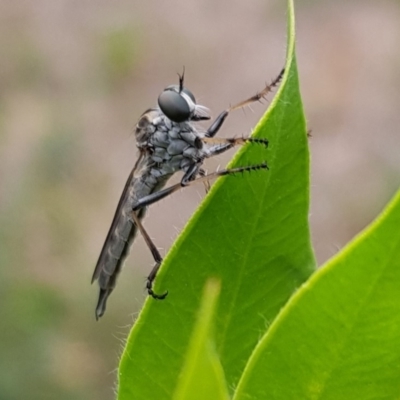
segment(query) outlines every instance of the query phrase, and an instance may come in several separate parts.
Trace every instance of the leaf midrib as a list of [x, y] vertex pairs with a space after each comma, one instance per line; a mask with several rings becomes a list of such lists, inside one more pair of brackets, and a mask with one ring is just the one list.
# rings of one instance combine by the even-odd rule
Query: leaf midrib
[[[271, 174], [268, 174], [266, 186], [265, 184], [261, 198], [264, 200], [260, 201], [256, 215], [256, 223], [252, 224], [251, 235], [247, 235], [248, 239], [245, 248], [244, 255], [239, 270], [238, 278], [236, 280], [235, 286], [233, 291], [232, 300], [229, 307], [229, 311], [221, 328], [222, 333], [221, 336], [221, 341], [219, 346], [219, 353], [220, 355], [224, 354], [225, 344], [226, 346], [226, 340], [224, 340], [227, 336], [228, 327], [230, 326], [233, 315], [233, 310], [237, 305], [237, 299], [239, 294], [241, 282], [245, 272], [250, 252], [251, 244], [254, 240], [254, 235], [259, 229], [259, 225], [258, 223], [259, 217], [262, 213], [262, 206], [265, 199], [271, 178]], [[276, 115], [277, 125], [277, 131], [280, 132], [281, 130], [283, 118], [287, 105], [287, 104], [281, 96], [281, 89], [276, 94], [277, 100], [283, 104], [279, 118]], [[272, 157], [275, 161], [281, 142], [279, 134], [278, 137], [276, 150], [272, 155]], [[270, 105], [275, 107], [275, 101]], [[291, 59], [288, 65], [293, 61]], [[285, 78], [284, 84], [286, 84], [286, 80]]]

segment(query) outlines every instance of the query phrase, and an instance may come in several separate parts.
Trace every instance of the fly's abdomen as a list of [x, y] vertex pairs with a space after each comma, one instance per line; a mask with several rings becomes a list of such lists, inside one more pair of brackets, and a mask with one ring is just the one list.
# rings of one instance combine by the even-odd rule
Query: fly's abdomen
[[[93, 280], [97, 279], [100, 287], [100, 292], [96, 312], [96, 318], [101, 317], [105, 313], [107, 299], [115, 287], [117, 278], [122, 267], [124, 261], [129, 252], [130, 246], [137, 232], [137, 228], [134, 224], [129, 216], [122, 212], [112, 226], [105, 242], [93, 276]], [[144, 208], [139, 213], [139, 218], [142, 219], [144, 215]]]
[[99, 259], [100, 271], [98, 278], [99, 284], [101, 288], [106, 288], [109, 284], [110, 279], [116, 271], [119, 264], [123, 262], [129, 250], [129, 244], [133, 238], [136, 232], [136, 228], [130, 218], [123, 214], [118, 217], [118, 222], [113, 231], [107, 239], [102, 253]]
[[[100, 291], [99, 298], [96, 310], [96, 318], [101, 317], [105, 311], [107, 298], [111, 293], [115, 286], [117, 278], [122, 267], [123, 262], [128, 254], [130, 245], [134, 239], [137, 229], [133, 222], [130, 214], [136, 198], [137, 187], [139, 180], [135, 178], [132, 171], [129, 177], [120, 200], [111, 226], [108, 233], [96, 266], [92, 279], [92, 281], [97, 280], [100, 287]], [[144, 217], [144, 208], [137, 213], [140, 219]]]

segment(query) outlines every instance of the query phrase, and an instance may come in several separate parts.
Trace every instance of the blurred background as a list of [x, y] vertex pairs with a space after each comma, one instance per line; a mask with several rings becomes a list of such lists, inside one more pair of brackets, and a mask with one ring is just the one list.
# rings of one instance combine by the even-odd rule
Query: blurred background
[[[135, 161], [136, 153], [133, 129], [140, 114], [155, 103], [164, 86], [177, 82], [177, 73], [186, 67], [186, 82], [201, 104], [207, 105], [215, 115], [230, 104], [248, 97], [277, 75], [284, 63], [286, 35], [286, 2], [281, 0], [187, 0], [151, 1], [1, 0], [0, 8], [0, 400], [26, 399], [109, 399], [114, 397], [117, 362], [130, 327], [145, 297], [144, 283], [153, 261], [142, 239], [136, 241], [104, 319], [96, 323], [94, 313], [98, 288], [90, 285], [90, 279], [126, 179]], [[311, 141], [311, 224], [314, 248], [321, 265], [376, 216], [400, 185], [400, 2], [387, 0], [378, 2], [322, 0], [297, 2], [297, 53], [304, 106], [313, 137]], [[181, 192], [153, 206], [148, 214], [145, 225], [164, 255], [204, 195], [204, 188], [200, 185]], [[266, 107], [255, 104], [252, 111], [238, 112], [229, 118], [221, 134], [225, 136], [248, 134]], [[232, 153], [207, 163], [208, 170], [227, 163]]]

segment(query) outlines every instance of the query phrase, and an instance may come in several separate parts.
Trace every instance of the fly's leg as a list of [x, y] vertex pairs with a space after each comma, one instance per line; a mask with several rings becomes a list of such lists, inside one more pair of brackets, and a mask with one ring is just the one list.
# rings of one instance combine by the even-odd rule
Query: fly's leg
[[269, 143], [267, 139], [260, 138], [244, 137], [239, 138], [204, 138], [202, 139], [204, 143], [211, 144], [207, 158], [209, 158], [220, 154], [236, 146], [245, 144], [246, 143], [252, 143], [264, 145], [267, 149]]
[[[132, 209], [132, 218], [141, 233], [155, 260], [155, 264], [147, 279], [146, 287], [149, 295], [156, 299], [163, 299], [167, 296], [168, 291], [160, 295], [155, 293], [152, 288], [155, 279], [161, 264], [162, 258], [158, 250], [143, 226], [136, 213], [137, 211], [154, 203], [166, 197], [184, 187], [202, 182], [209, 185], [209, 180], [220, 176], [231, 175], [242, 172], [264, 169], [269, 169], [266, 163], [255, 165], [226, 169], [207, 174], [200, 167], [201, 163], [194, 163], [187, 171], [183, 177], [181, 182], [170, 187], [153, 193], [138, 200]], [[234, 146], [248, 142], [258, 143], [267, 146], [269, 142], [265, 139], [249, 138], [233, 138], [231, 139], [210, 139], [214, 142], [213, 152], [210, 156], [222, 153]]]
[[278, 85], [282, 78], [284, 73], [284, 69], [282, 69], [278, 76], [268, 85], [266, 85], [264, 89], [260, 92], [253, 96], [235, 105], [230, 107], [219, 114], [219, 115], [212, 124], [205, 134], [206, 137], [214, 137], [217, 133], [221, 127], [227, 117], [231, 111], [242, 108], [254, 102], [260, 101], [267, 96], [266, 95], [272, 91], [272, 89]]
[[[261, 169], [261, 168], [268, 169], [267, 163], [256, 165], [220, 170], [210, 174], [199, 174], [200, 167], [201, 163], [199, 164], [194, 163], [188, 170], [182, 178], [181, 182], [170, 187], [153, 193], [138, 200], [132, 210], [136, 211], [144, 207], [146, 207], [164, 198], [183, 187], [199, 182], [207, 182], [212, 178], [225, 175], [254, 170]], [[252, 143], [261, 144], [268, 147], [268, 140], [259, 138], [232, 138], [226, 139], [220, 138], [204, 138], [203, 140], [211, 141], [215, 144], [211, 149], [208, 157], [214, 156], [228, 150], [236, 145], [241, 145], [247, 142]], [[193, 179], [198, 173], [200, 177]]]
[[155, 299], [160, 299], [160, 300], [164, 299], [167, 295], [168, 291], [160, 295], [155, 293], [152, 288], [153, 284], [162, 261], [163, 260], [158, 250], [152, 240], [143, 226], [135, 211], [134, 210], [131, 214], [133, 220], [135, 224], [141, 233], [154, 258], [155, 264], [149, 275], [147, 279], [146, 285], [147, 293]]
[[[139, 200], [133, 208], [132, 211], [131, 216], [135, 224], [141, 233], [145, 241], [153, 256], [155, 263], [150, 273], [147, 278], [146, 287], [149, 295], [156, 299], [162, 300], [168, 295], [168, 291], [162, 294], [158, 294], [153, 291], [153, 284], [163, 259], [162, 258], [157, 248], [148, 234], [136, 213], [137, 209], [137, 205], [142, 201]], [[199, 172], [200, 168], [200, 163], [193, 163], [188, 169], [182, 179], [183, 185], [186, 185], [186, 182], [193, 181]], [[152, 195], [144, 197], [150, 197]]]
[[[206, 194], [208, 193], [211, 187], [210, 183], [208, 180], [203, 182], [204, 184]], [[201, 168], [200, 168], [198, 172], [199, 176], [203, 177], [207, 175], [205, 170]]]
[[242, 172], [246, 172], [258, 170], [263, 169], [269, 169], [267, 164], [265, 162], [261, 164], [241, 167], [225, 169], [221, 170], [202, 176], [196, 178], [192, 180], [183, 180], [179, 183], [171, 186], [165, 189], [153, 193], [138, 200], [134, 207], [133, 206], [133, 211], [137, 211], [144, 207], [146, 207], [166, 197], [184, 187], [190, 186], [197, 183], [201, 182], [205, 182], [211, 179], [227, 175], [231, 175]]

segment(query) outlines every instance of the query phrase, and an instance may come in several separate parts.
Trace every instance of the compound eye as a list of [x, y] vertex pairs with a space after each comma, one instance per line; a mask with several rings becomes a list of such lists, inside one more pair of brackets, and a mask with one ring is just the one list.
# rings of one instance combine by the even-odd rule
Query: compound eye
[[196, 101], [194, 96], [192, 92], [188, 89], [184, 87], [183, 86], [182, 92], [186, 94], [186, 95], [190, 97], [190, 99], [194, 102], [192, 103], [196, 104]]
[[188, 120], [191, 114], [190, 108], [186, 100], [178, 93], [168, 88], [162, 92], [158, 99], [159, 106], [162, 111], [171, 121], [179, 123]]
[[[188, 96], [193, 102], [195, 104], [197, 103], [193, 94], [190, 90], [185, 87], [183, 87], [181, 92], [182, 92]], [[170, 85], [164, 89], [166, 91], [170, 90], [180, 93], [179, 89], [180, 91], [179, 85]]]

